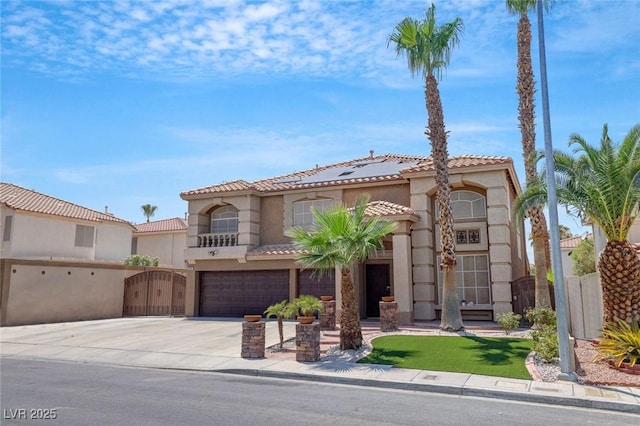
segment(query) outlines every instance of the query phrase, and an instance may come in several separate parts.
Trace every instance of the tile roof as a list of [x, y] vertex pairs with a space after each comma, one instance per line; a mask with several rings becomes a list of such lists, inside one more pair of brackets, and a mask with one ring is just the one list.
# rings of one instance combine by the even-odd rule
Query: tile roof
[[56, 198], [43, 194], [33, 190], [23, 188], [13, 184], [0, 182], [0, 202], [10, 208], [28, 212], [45, 214], [68, 218], [99, 222], [105, 221], [123, 223], [131, 225], [129, 222], [109, 214], [90, 209]]
[[269, 245], [259, 246], [254, 248], [247, 253], [247, 257], [256, 256], [291, 256], [296, 255], [302, 253], [302, 250], [298, 249], [292, 244], [278, 244], [276, 245]]
[[593, 237], [592, 233], [586, 233], [586, 234], [578, 236], [567, 238], [560, 240], [560, 248], [563, 249], [576, 248], [580, 242], [584, 239], [589, 238], [593, 238]]
[[173, 218], [155, 221], [138, 224], [134, 225], [136, 229], [135, 234], [143, 233], [171, 232], [187, 231], [188, 225], [186, 220], [182, 218], [177, 217]]
[[[513, 163], [511, 157], [493, 156], [469, 155], [462, 155], [449, 158], [449, 169], [454, 169], [467, 167], [480, 166], [500, 165]], [[404, 170], [403, 175], [419, 172], [435, 171], [434, 163], [430, 156], [427, 160], [413, 167]]]
[[385, 217], [390, 216], [407, 215], [414, 216], [417, 220], [420, 216], [411, 208], [386, 201], [372, 201], [368, 203], [365, 214], [368, 216], [378, 216]]
[[297, 189], [307, 189], [321, 187], [370, 182], [402, 180], [401, 171], [427, 161], [430, 157], [387, 154], [382, 155], [365, 157], [326, 166], [317, 166], [312, 169], [261, 180], [249, 183], [243, 180], [239, 180], [186, 191], [180, 194], [183, 198], [196, 195], [243, 191], [270, 192]]

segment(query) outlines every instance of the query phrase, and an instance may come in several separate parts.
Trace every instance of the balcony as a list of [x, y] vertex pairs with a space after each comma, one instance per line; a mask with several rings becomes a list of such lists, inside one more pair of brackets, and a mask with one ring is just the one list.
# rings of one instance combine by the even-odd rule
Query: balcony
[[238, 245], [238, 233], [206, 233], [204, 234], [198, 234], [197, 239], [197, 247], [201, 248], [218, 247], [233, 247]]

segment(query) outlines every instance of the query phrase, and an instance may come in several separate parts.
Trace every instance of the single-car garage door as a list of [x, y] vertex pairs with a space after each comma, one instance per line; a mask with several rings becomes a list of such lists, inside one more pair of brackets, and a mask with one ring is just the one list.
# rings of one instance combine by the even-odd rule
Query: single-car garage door
[[289, 270], [264, 270], [262, 271], [211, 271], [201, 272], [200, 281], [200, 316], [240, 317], [246, 314], [262, 314], [268, 306], [289, 298]]

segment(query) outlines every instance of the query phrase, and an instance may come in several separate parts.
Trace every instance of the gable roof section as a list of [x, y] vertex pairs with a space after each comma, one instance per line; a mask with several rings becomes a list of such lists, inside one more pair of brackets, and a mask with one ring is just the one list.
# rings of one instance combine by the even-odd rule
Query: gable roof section
[[96, 222], [114, 222], [126, 224], [132, 226], [129, 222], [118, 218], [110, 214], [104, 213], [83, 207], [72, 203], [12, 184], [0, 182], [0, 202], [10, 208], [21, 211], [44, 214], [67, 218], [84, 220]]
[[136, 230], [134, 234], [150, 233], [169, 232], [176, 232], [185, 231], [189, 228], [186, 220], [182, 218], [177, 217], [173, 218], [155, 221], [143, 223], [135, 225]]
[[563, 249], [567, 249], [576, 248], [581, 241], [588, 238], [593, 238], [593, 234], [591, 233], [585, 233], [587, 234], [567, 238], [560, 240], [560, 248]]
[[416, 166], [428, 160], [428, 157], [387, 154], [382, 155], [365, 157], [326, 166], [317, 166], [312, 169], [256, 181], [250, 183], [243, 180], [239, 180], [187, 191], [180, 194], [183, 199], [187, 199], [193, 196], [241, 191], [254, 191], [262, 193], [343, 185], [349, 184], [401, 180], [405, 180], [400, 173], [405, 169]]
[[[508, 157], [494, 156], [465, 155], [450, 157], [448, 166], [450, 170], [473, 167], [483, 167], [495, 165], [503, 165], [512, 164], [512, 160]], [[421, 172], [435, 172], [435, 168], [433, 160], [430, 156], [427, 160], [413, 167], [404, 170], [403, 175]]]

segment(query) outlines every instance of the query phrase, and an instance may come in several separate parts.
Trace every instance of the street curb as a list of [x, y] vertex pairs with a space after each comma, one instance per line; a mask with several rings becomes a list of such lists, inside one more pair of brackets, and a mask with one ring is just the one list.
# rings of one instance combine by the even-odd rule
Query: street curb
[[334, 376], [326, 376], [309, 374], [250, 369], [217, 369], [207, 371], [219, 373], [285, 379], [311, 381], [334, 384], [354, 385], [401, 390], [437, 393], [452, 395], [489, 398], [496, 397], [506, 400], [595, 409], [640, 414], [640, 405], [631, 403], [593, 400], [587, 399], [542, 395], [536, 395], [506, 391], [466, 387], [462, 387], [421, 383], [412, 383]]

